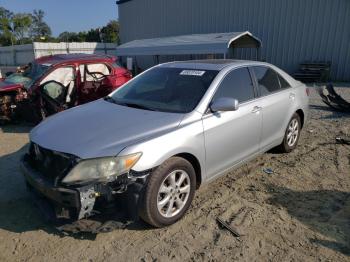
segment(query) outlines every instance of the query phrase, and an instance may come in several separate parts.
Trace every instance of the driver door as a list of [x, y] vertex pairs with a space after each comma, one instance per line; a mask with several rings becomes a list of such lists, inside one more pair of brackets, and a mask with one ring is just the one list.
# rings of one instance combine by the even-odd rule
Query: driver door
[[40, 109], [42, 117], [46, 116], [51, 115], [64, 110], [74, 105], [75, 101], [75, 74], [74, 67], [70, 66], [66, 66], [55, 69], [46, 76], [41, 82], [39, 87], [40, 105]]
[[67, 107], [63, 101], [65, 100], [65, 96], [67, 88], [62, 84], [59, 82], [52, 80], [48, 82], [47, 82], [40, 86], [41, 102], [41, 114], [44, 118], [44, 116], [48, 116], [56, 113], [62, 111], [67, 108]]
[[242, 161], [245, 160], [259, 151], [259, 146], [261, 137], [262, 121], [262, 115], [260, 111], [259, 101], [256, 100], [256, 91], [253, 84], [250, 72], [247, 68], [238, 68], [228, 73], [221, 82], [212, 100], [219, 98], [230, 98], [237, 99], [239, 103], [239, 107], [237, 111], [217, 112], [209, 112], [203, 116], [203, 123], [205, 140], [206, 154], [206, 166], [208, 178], [210, 179], [226, 171]]

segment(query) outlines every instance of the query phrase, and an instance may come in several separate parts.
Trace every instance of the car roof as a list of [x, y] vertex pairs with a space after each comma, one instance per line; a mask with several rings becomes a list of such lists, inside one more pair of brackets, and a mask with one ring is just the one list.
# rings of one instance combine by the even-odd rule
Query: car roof
[[269, 65], [269, 64], [262, 62], [245, 60], [223, 59], [210, 59], [208, 60], [194, 60], [182, 61], [178, 61], [167, 63], [160, 65], [162, 67], [184, 68], [192, 69], [209, 70], [216, 70], [220, 71], [225, 68], [229, 66], [243, 66], [264, 65]]
[[35, 61], [40, 64], [48, 64], [52, 65], [62, 63], [74, 63], [78, 62], [81, 63], [86, 62], [97, 61], [101, 62], [104, 61], [113, 62], [117, 59], [114, 56], [94, 54], [73, 53], [69, 54], [59, 54], [47, 56], [44, 56], [37, 59]]
[[266, 66], [272, 68], [284, 77], [288, 81], [291, 86], [297, 86], [303, 84], [296, 80], [279, 68], [271, 64], [264, 62], [255, 61], [247, 60], [222, 59], [211, 59], [209, 60], [193, 60], [173, 62], [163, 64], [159, 65], [160, 67], [177, 68], [189, 69], [202, 70], [214, 70], [221, 71], [226, 68], [229, 70], [232, 68], [244, 66]]

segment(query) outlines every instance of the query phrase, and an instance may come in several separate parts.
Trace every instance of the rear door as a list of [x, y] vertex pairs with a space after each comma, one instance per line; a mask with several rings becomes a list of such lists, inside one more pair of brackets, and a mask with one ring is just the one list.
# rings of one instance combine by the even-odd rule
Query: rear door
[[82, 64], [79, 66], [80, 76], [81, 76], [79, 88], [79, 102], [80, 104], [92, 101], [98, 99], [107, 95], [113, 91], [113, 84], [110, 80], [111, 75], [112, 71], [112, 68], [104, 63], [98, 62], [100, 63], [96, 63]]
[[295, 99], [295, 95], [291, 90], [287, 81], [274, 70], [272, 68], [265, 66], [254, 66], [253, 70], [255, 77], [256, 84], [258, 88], [262, 109], [263, 122], [261, 142], [261, 149], [264, 150], [281, 142], [283, 138], [287, 124], [289, 120], [290, 112]]
[[262, 117], [260, 111], [260, 105], [255, 99], [256, 94], [250, 73], [248, 69], [244, 67], [229, 72], [224, 78], [220, 84], [212, 100], [222, 97], [236, 98], [239, 102], [239, 109], [236, 111], [208, 113], [203, 116], [203, 121], [206, 151], [206, 168], [209, 179], [218, 174], [228, 169], [241, 161], [259, 151], [259, 145], [261, 133]]

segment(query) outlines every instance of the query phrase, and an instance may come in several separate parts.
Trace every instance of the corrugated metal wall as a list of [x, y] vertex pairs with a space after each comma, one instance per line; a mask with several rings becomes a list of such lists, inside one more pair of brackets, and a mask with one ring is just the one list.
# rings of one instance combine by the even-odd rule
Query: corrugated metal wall
[[33, 44], [26, 44], [22, 45], [18, 45], [11, 47], [13, 46], [0, 47], [0, 65], [11, 66], [15, 66], [28, 63], [34, 59], [34, 57]]
[[[282, 68], [291, 73], [296, 71], [300, 62], [313, 60], [333, 62], [331, 75], [332, 79], [350, 81], [350, 0], [205, 0], [132, 0], [119, 5], [119, 18], [121, 25], [121, 39], [122, 43], [137, 39], [196, 33], [228, 32], [243, 31], [249, 30], [263, 41], [262, 58]], [[250, 58], [250, 53], [240, 53], [241, 58]]]
[[115, 43], [93, 43], [89, 42], [75, 43], [76, 42], [70, 43], [63, 42], [59, 43], [48, 43], [34, 42], [33, 44], [19, 45], [12, 46], [0, 47], [0, 65], [9, 66], [16, 66], [26, 64], [37, 58], [44, 56], [57, 54], [76, 53], [99, 54], [104, 54], [115, 55], [116, 45]]
[[107, 43], [85, 42], [76, 42], [68, 43], [64, 42], [56, 43], [45, 43], [35, 42], [34, 45], [35, 58], [41, 57], [43, 56], [59, 54], [74, 53], [98, 54], [104, 54], [115, 55], [115, 50], [117, 45], [113, 43]]

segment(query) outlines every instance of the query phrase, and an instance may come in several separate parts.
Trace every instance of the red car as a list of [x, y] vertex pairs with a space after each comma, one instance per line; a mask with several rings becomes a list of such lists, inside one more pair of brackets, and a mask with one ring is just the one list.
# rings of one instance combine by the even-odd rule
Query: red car
[[115, 57], [104, 55], [74, 54], [61, 54], [38, 58], [26, 66], [21, 68], [18, 72], [10, 75], [4, 79], [0, 80], [0, 120], [8, 120], [23, 119], [31, 121], [39, 121], [47, 116], [64, 110], [68, 108], [89, 102], [103, 97], [122, 85], [132, 78], [131, 72], [118, 65]]

